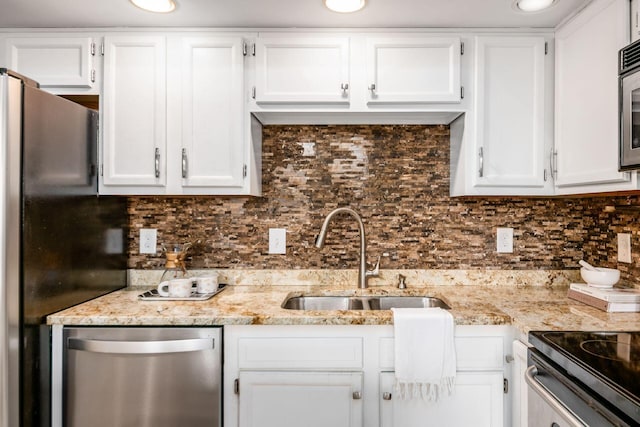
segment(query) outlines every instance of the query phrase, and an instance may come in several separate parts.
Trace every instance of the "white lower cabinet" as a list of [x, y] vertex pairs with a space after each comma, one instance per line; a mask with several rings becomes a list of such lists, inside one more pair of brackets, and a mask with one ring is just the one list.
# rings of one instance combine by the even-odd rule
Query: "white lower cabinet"
[[445, 396], [436, 403], [426, 402], [414, 399], [410, 400], [405, 400], [398, 398], [394, 391], [395, 376], [393, 372], [382, 372], [380, 376], [380, 427], [414, 427], [435, 426], [458, 427], [486, 427], [503, 425], [503, 372], [457, 372], [454, 390], [451, 396]]
[[242, 326], [225, 326], [224, 402], [224, 427], [350, 426], [389, 427], [435, 426], [440, 427], [503, 427], [511, 418], [510, 405], [511, 397], [505, 390], [504, 384], [510, 377], [511, 365], [506, 364], [506, 355], [511, 352], [512, 328], [507, 326], [456, 326], [455, 338], [457, 367], [456, 381], [453, 394], [442, 397], [437, 403], [427, 403], [420, 400], [403, 401], [394, 396], [394, 350], [393, 327], [388, 325], [374, 326], [274, 326], [270, 325]]
[[528, 423], [528, 386], [525, 380], [525, 374], [527, 367], [527, 354], [528, 346], [521, 341], [515, 340], [513, 343], [513, 355], [514, 359], [512, 373], [513, 371], [512, 391], [512, 427], [526, 427]]
[[326, 372], [242, 371], [238, 377], [242, 388], [239, 394], [239, 427], [298, 427], [303, 425], [307, 427], [352, 427], [363, 426], [362, 392], [363, 372]]

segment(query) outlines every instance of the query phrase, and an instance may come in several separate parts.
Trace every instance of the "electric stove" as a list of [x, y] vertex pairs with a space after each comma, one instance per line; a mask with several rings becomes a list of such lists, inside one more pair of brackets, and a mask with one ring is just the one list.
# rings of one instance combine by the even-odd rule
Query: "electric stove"
[[627, 422], [620, 425], [640, 425], [640, 332], [580, 332], [576, 331], [558, 332], [535, 331], [529, 333], [529, 341], [532, 346], [529, 358], [533, 364], [531, 355], [551, 362], [561, 372], [581, 388], [589, 406], [596, 407], [596, 403], [601, 404], [604, 412], [615, 413]]

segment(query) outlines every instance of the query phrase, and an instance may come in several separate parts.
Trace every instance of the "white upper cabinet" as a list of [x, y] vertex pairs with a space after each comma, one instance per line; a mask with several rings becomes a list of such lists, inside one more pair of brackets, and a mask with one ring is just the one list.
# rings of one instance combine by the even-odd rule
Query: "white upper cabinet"
[[36, 36], [10, 37], [5, 40], [5, 60], [8, 68], [35, 80], [40, 84], [42, 88], [54, 93], [75, 94], [95, 94], [99, 92], [99, 84], [96, 84], [96, 67], [94, 63], [96, 56], [96, 43], [92, 37], [63, 34], [56, 34], [46, 35], [41, 33]]
[[[109, 36], [105, 37], [104, 93], [102, 105], [102, 172], [100, 190], [101, 194], [129, 194], [128, 190], [145, 194], [163, 194], [167, 182], [166, 159], [166, 50], [165, 38], [160, 36]], [[143, 192], [135, 187], [147, 187]]]
[[557, 194], [587, 193], [637, 189], [636, 173], [618, 173], [618, 51], [629, 42], [629, 2], [625, 0], [596, 0], [588, 5], [584, 10], [556, 32], [555, 109], [555, 161]]
[[293, 35], [286, 37], [259, 37], [256, 41], [256, 74], [255, 99], [257, 103], [334, 103], [343, 104], [349, 102], [349, 41], [348, 37], [306, 36]]
[[260, 127], [244, 116], [244, 42], [241, 36], [194, 35], [180, 36], [129, 35], [105, 37], [105, 80], [103, 110], [102, 176], [100, 187], [101, 194], [170, 195], [226, 195], [259, 194], [259, 161]]
[[465, 115], [451, 124], [451, 196], [474, 195], [504, 196], [509, 195], [553, 195], [554, 190], [550, 172], [550, 158], [552, 146], [553, 100], [553, 57], [548, 52], [549, 35], [499, 34], [476, 36], [473, 51], [474, 88], [473, 105]]
[[505, 194], [505, 188], [514, 188], [517, 193], [551, 193], [553, 189], [545, 169], [548, 163], [544, 161], [546, 144], [545, 133], [545, 37], [519, 37], [514, 35], [506, 37], [477, 37], [476, 46], [475, 149], [473, 153], [477, 155], [475, 181], [476, 187], [501, 187], [501, 192]]
[[423, 36], [419, 37], [384, 37], [366, 38], [366, 63], [368, 98], [368, 103], [410, 103], [459, 102], [461, 98], [460, 69], [461, 41], [456, 37], [448, 37]]
[[[460, 104], [462, 96], [461, 81], [461, 38], [422, 33], [351, 33], [347, 35], [315, 33], [294, 34], [288, 33], [261, 33], [255, 42], [255, 111], [266, 111], [287, 110], [300, 113], [316, 108], [325, 112], [336, 111], [363, 112], [389, 110], [398, 111], [403, 109], [407, 112], [433, 110], [435, 104]], [[444, 111], [451, 111], [451, 107], [445, 105]]]
[[169, 80], [179, 86], [182, 111], [182, 125], [180, 153], [171, 153], [180, 159], [180, 174], [182, 181], [183, 192], [201, 192], [198, 187], [243, 187], [244, 146], [243, 142], [243, 84], [244, 68], [243, 45], [242, 39], [238, 37], [186, 37], [181, 40], [182, 44], [180, 62], [182, 66], [180, 78]]

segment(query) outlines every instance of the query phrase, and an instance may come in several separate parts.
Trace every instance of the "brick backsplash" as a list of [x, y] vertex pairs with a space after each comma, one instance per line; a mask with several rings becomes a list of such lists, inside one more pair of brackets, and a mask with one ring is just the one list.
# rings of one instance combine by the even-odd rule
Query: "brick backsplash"
[[[163, 254], [152, 256], [138, 254], [138, 228], [157, 228], [159, 244], [193, 242], [188, 261], [192, 268], [293, 269], [322, 268], [357, 268], [359, 243], [356, 224], [349, 215], [335, 217], [323, 249], [315, 248], [314, 241], [326, 214], [336, 207], [349, 206], [362, 214], [367, 234], [369, 262], [382, 255], [381, 268], [398, 269], [574, 269], [581, 257], [595, 264], [621, 268], [625, 282], [636, 284], [640, 228], [637, 220], [640, 204], [637, 196], [552, 198], [449, 198], [449, 130], [447, 126], [392, 125], [367, 126], [265, 126], [263, 130], [263, 197], [130, 197], [129, 268], [163, 268]], [[268, 228], [287, 228], [287, 255], [268, 255]], [[631, 232], [634, 264], [618, 264], [616, 260], [617, 232]], [[514, 227], [514, 254], [497, 254], [495, 248], [495, 227]], [[637, 211], [619, 206], [638, 206]]]

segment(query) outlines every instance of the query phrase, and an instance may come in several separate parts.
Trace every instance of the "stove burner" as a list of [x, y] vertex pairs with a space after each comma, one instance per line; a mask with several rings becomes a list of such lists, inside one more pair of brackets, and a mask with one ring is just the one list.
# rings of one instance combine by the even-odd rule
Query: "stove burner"
[[604, 359], [623, 362], [631, 362], [632, 354], [632, 346], [630, 342], [607, 340], [585, 340], [580, 343], [580, 348], [589, 354]]

